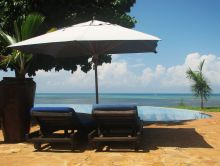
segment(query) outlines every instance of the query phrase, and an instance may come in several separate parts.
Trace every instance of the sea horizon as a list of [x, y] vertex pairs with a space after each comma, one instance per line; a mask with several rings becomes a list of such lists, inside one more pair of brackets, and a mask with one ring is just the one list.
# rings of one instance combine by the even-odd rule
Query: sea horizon
[[[136, 103], [137, 105], [148, 106], [177, 106], [181, 104], [183, 104], [191, 106], [199, 106], [200, 102], [199, 98], [197, 98], [191, 93], [111, 93], [101, 92], [103, 93], [99, 93], [99, 97], [100, 103]], [[67, 93], [63, 92], [61, 93], [55, 92], [51, 93], [49, 92], [45, 93], [39, 92], [36, 95], [35, 100], [35, 104], [94, 104], [95, 102], [95, 93], [84, 92], [80, 93]], [[220, 97], [220, 93], [213, 93], [215, 94], [211, 94], [204, 106], [219, 106]]]
[[[193, 93], [189, 93], [191, 92], [188, 93], [176, 92], [170, 92], [154, 93], [143, 93], [139, 92], [141, 93], [137, 92], [99, 92], [99, 94], [180, 94], [193, 95]], [[96, 94], [93, 92], [36, 92], [36, 94]], [[220, 93], [213, 93], [209, 96], [216, 95], [220, 95]]]

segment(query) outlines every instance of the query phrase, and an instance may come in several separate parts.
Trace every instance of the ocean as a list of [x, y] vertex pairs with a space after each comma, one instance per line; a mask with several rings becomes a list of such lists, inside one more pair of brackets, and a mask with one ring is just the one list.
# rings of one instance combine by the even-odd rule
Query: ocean
[[[140, 106], [176, 106], [180, 104], [180, 103], [184, 103], [186, 105], [195, 106], [199, 106], [200, 102], [199, 98], [194, 97], [192, 94], [179, 94], [181, 93], [175, 94], [145, 94], [125, 93], [101, 93], [99, 96], [100, 103], [134, 103]], [[37, 93], [35, 97], [35, 104], [94, 104], [95, 102], [95, 94], [93, 93]], [[209, 98], [205, 105], [210, 107], [213, 106], [220, 106], [220, 94], [212, 94]]]

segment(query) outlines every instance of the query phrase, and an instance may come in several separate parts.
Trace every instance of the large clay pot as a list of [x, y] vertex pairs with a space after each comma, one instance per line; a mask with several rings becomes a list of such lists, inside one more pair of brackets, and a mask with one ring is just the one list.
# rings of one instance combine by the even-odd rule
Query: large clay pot
[[2, 121], [2, 125], [1, 125], [4, 137], [4, 141], [10, 143], [14, 143], [21, 142], [25, 141], [25, 134], [29, 133], [30, 129], [30, 109], [33, 107], [36, 87], [36, 83], [34, 82], [32, 78], [29, 78], [21, 79], [5, 77], [0, 83], [1, 99], [1, 103]]
[[1, 87], [0, 85], [0, 128], [1, 130], [1, 126], [2, 116], [2, 100], [3, 100]]

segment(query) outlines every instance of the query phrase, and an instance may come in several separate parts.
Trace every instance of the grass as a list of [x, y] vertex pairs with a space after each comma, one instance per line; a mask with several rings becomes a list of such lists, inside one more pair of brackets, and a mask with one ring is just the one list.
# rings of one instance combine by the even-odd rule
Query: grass
[[200, 111], [209, 112], [220, 112], [220, 107], [206, 107], [202, 110], [199, 108], [201, 107], [190, 106], [184, 105], [180, 105], [178, 106], [173, 107], [176, 108], [185, 109], [196, 110]]

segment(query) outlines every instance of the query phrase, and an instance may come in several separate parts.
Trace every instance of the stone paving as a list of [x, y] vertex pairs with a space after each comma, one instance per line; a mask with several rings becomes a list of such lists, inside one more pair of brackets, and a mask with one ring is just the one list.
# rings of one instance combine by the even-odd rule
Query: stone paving
[[[110, 144], [110, 146], [103, 146], [98, 150], [93, 150], [90, 146], [85, 144], [76, 146], [76, 151], [71, 152], [68, 145], [59, 145], [49, 146], [45, 145], [42, 152], [36, 152], [34, 149], [32, 144], [25, 143], [11, 144], [4, 144], [1, 130], [0, 132], [0, 166], [23, 166], [27, 165], [34, 166], [69, 166], [73, 165], [80, 166], [94, 165], [101, 166], [106, 166], [110, 165], [115, 166], [127, 165], [138, 166], [144, 165], [151, 166], [220, 166], [220, 113], [208, 113], [212, 115], [212, 118], [196, 120], [182, 123], [172, 124], [156, 124], [146, 125], [144, 129], [144, 138], [140, 150], [137, 152], [133, 151], [132, 145], [126, 144]], [[35, 126], [32, 130], [36, 130]]]

